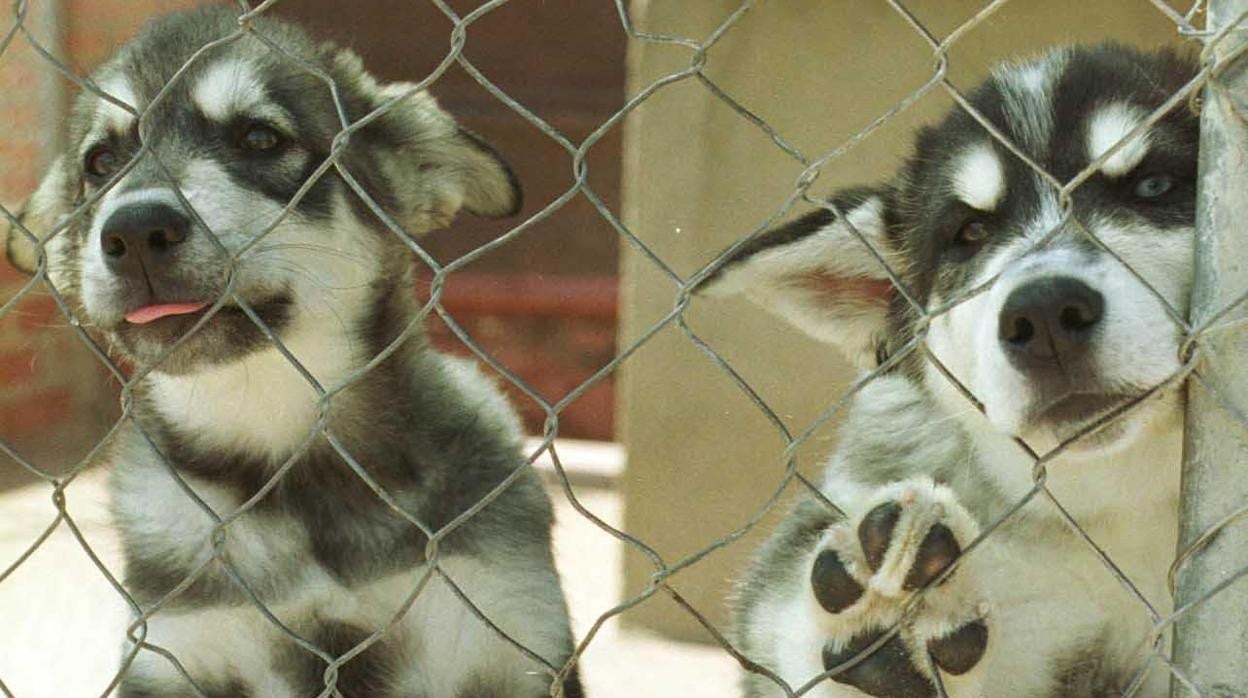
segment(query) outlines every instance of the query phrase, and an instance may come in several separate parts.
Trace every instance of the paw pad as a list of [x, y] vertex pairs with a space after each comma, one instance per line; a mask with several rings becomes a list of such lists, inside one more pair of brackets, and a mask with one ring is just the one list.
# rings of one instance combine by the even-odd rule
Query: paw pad
[[901, 505], [895, 502], [888, 502], [874, 508], [864, 516], [858, 528], [859, 541], [868, 565], [873, 572], [878, 571], [888, 550], [896, 526], [901, 514]]
[[903, 589], [911, 591], [924, 587], [943, 572], [961, 554], [961, 549], [952, 530], [943, 524], [937, 523], [931, 527], [920, 545], [915, 557], [914, 562], [903, 583]]
[[927, 643], [927, 648], [933, 659], [940, 668], [953, 675], [961, 675], [971, 670], [983, 656], [988, 643], [988, 627], [982, 619], [967, 624], [955, 631], [943, 637], [930, 639]]
[[822, 608], [830, 613], [838, 613], [856, 602], [864, 594], [864, 588], [850, 574], [835, 551], [825, 548], [817, 557], [812, 569], [811, 581], [815, 597]]
[[[931, 698], [936, 695], [934, 685], [913, 665], [903, 640], [898, 636], [894, 636], [871, 654], [861, 659], [856, 664], [831, 677], [836, 681], [853, 687], [872, 696], [888, 696], [892, 698]], [[845, 648], [835, 651], [831, 643], [825, 646], [823, 652], [823, 663], [826, 671], [832, 669], [852, 659], [870, 645], [880, 636], [877, 632], [856, 637]]]

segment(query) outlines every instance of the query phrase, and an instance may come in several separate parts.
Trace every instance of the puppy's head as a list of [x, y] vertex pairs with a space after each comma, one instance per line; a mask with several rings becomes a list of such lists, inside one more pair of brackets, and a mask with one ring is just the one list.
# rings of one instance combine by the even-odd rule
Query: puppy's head
[[[520, 191], [509, 169], [487, 145], [455, 124], [430, 95], [405, 84], [378, 84], [349, 51], [314, 43], [296, 27], [263, 18], [255, 23], [256, 34], [239, 35], [236, 15], [221, 7], [158, 18], [98, 70], [93, 79], [106, 96], [84, 91], [72, 107], [65, 149], [22, 209], [19, 225], [2, 231], [10, 261], [30, 273], [45, 265], [48, 280], [69, 298], [82, 320], [130, 358], [143, 364], [160, 358], [159, 371], [180, 372], [237, 359], [269, 343], [238, 303], [228, 300], [172, 353], [168, 349], [232, 290], [280, 337], [292, 327], [331, 323], [346, 329], [386, 286], [404, 282], [410, 257], [396, 228], [413, 236], [448, 223], [460, 209], [486, 216], [512, 215], [520, 205]], [[343, 122], [367, 120], [343, 139]], [[324, 165], [334, 152], [341, 168]]]
[[[1000, 144], [970, 115], [959, 109], [918, 136], [914, 155], [890, 185], [834, 196], [832, 210], [820, 210], [757, 238], [738, 252], [704, 287], [712, 293], [742, 292], [820, 338], [831, 341], [868, 368], [922, 332], [925, 323], [892, 284], [881, 263], [891, 266], [917, 303], [934, 314], [924, 340], [933, 355], [983, 404], [988, 428], [1049, 447], [1168, 379], [1180, 368], [1180, 331], [1164, 304], [1185, 314], [1190, 290], [1198, 132], [1195, 118], [1184, 109], [1174, 110], [1137, 135], [1132, 133], [1191, 77], [1195, 68], [1171, 54], [1145, 54], [1119, 46], [1057, 50], [1035, 61], [1003, 67], [970, 96], [972, 105], [1058, 182], [1066, 182], [1113, 149], [1098, 171], [1073, 193], [1073, 220], [1063, 215], [1055, 188]], [[1178, 417], [1178, 398], [1173, 390], [1076, 442], [1074, 450], [1092, 454], [1130, 444], [1158, 418]], [[957, 413], [969, 413], [959, 390], [917, 351], [903, 363]], [[1079, 230], [1080, 225], [1106, 245], [1108, 251]]]

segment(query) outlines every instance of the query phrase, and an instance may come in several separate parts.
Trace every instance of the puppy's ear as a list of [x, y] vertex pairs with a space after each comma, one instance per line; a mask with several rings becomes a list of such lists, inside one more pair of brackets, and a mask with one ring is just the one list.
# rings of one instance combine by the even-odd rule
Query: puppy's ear
[[375, 139], [378, 161], [410, 233], [418, 233], [447, 225], [461, 208], [479, 216], [502, 217], [516, 214], [522, 206], [522, 194], [514, 174], [498, 153], [479, 137], [459, 126], [449, 114], [440, 108], [433, 96], [423, 90], [410, 94], [413, 86], [408, 83], [380, 84], [365, 71], [359, 57], [347, 50], [335, 50], [333, 57], [336, 72], [345, 76], [359, 88], [371, 110], [403, 97], [380, 116], [369, 134]]
[[888, 192], [873, 190], [856, 190], [836, 196], [831, 203], [840, 215], [825, 207], [762, 234], [737, 251], [729, 261], [699, 287], [699, 292], [712, 297], [743, 294], [765, 309], [778, 314], [816, 338], [837, 345], [855, 363], [866, 368], [875, 365], [876, 349], [885, 336], [889, 306], [896, 292], [882, 264], [853, 231], [860, 233], [899, 276], [902, 272], [899, 255], [892, 249], [885, 232]]
[[28, 274], [34, 274], [38, 265], [39, 247], [22, 229], [41, 240], [46, 238], [52, 229], [68, 211], [67, 193], [66, 188], [68, 179], [63, 157], [58, 157], [51, 165], [42, 181], [24, 204], [17, 211], [15, 215], [20, 226], [14, 224], [6, 217], [0, 218], [0, 240], [10, 264]]

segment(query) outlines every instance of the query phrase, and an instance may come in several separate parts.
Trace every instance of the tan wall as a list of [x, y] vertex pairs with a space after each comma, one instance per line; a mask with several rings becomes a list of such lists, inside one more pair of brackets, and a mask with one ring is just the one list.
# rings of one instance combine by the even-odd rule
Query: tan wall
[[[745, 395], [672, 324], [624, 363], [621, 396], [622, 437], [629, 455], [625, 490], [627, 531], [653, 547], [670, 564], [709, 545], [741, 526], [782, 482], [784, 439]], [[807, 155], [815, 158], [833, 149], [925, 82], [932, 72], [932, 52], [923, 39], [884, 3], [863, 1], [785, 0], [759, 3], [710, 50], [706, 73], [730, 94], [766, 120]], [[625, 134], [624, 217], [628, 226], [680, 275], [687, 276], [767, 219], [792, 194], [801, 166], [693, 79], [662, 88], [630, 117]], [[742, 301], [697, 301], [686, 314], [690, 326], [723, 356], [775, 411], [794, 434], [802, 431], [839, 396], [851, 374], [833, 353]], [[1154, 6], [1135, 0], [1015, 0], [962, 38], [950, 52], [950, 75], [957, 85], [969, 90], [992, 63], [1062, 42], [1111, 39], [1154, 46], [1174, 39], [1174, 27]], [[929, 95], [824, 170], [813, 191], [826, 194], [842, 185], [878, 182], [896, 168], [915, 125], [931, 121], [952, 103], [939, 91]], [[676, 286], [639, 253], [625, 246], [621, 347], [626, 347], [672, 309]], [[674, 587], [721, 628], [727, 628], [724, 599], [741, 564], [760, 539], [757, 531], [675, 576]], [[642, 0], [632, 4], [639, 30], [703, 37], [740, 4], [735, 0]], [[630, 42], [630, 95], [659, 78], [688, 66], [690, 51], [677, 46]], [[662, 593], [625, 615], [625, 620], [684, 638], [709, 639], [692, 619]], [[944, 37], [985, 5], [981, 0], [916, 0], [905, 3], [936, 37]], [[833, 428], [825, 425], [799, 453], [801, 471], [816, 473], [819, 457], [832, 447]], [[636, 593], [647, 586], [654, 569], [642, 554], [628, 553], [625, 588]], [[768, 530], [775, 516], [763, 520], [759, 531]]]

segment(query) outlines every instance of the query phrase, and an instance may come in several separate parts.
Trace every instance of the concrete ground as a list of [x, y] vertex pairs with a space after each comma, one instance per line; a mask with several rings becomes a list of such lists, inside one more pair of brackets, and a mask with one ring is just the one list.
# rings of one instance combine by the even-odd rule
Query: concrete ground
[[[111, 679], [119, 658], [127, 613], [126, 606], [74, 536], [67, 521], [62, 521], [27, 559], [0, 582], [0, 692], [18, 698], [84, 698], [100, 696]], [[634, 698], [641, 697], [722, 698], [733, 695], [738, 669], [734, 660], [716, 647], [675, 642], [633, 629], [620, 629], [618, 619], [606, 622], [583, 656], [581, 670], [590, 698]], [[557, 487], [551, 493], [557, 504], [556, 553], [578, 638], [583, 636], [596, 618], [621, 600], [623, 546], [574, 510]], [[49, 486], [35, 485], [0, 492], [0, 576], [56, 519]], [[619, 450], [573, 443], [559, 449], [564, 463], [576, 476], [578, 498], [586, 508], [614, 527], [621, 524], [622, 502], [611, 484], [619, 474]], [[67, 508], [77, 528], [105, 568], [120, 574], [118, 541], [110, 526], [102, 471], [86, 473], [66, 489]], [[541, 468], [552, 482], [548, 465]]]

